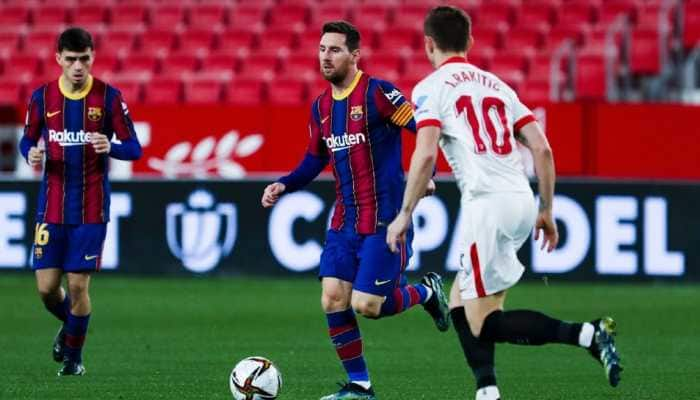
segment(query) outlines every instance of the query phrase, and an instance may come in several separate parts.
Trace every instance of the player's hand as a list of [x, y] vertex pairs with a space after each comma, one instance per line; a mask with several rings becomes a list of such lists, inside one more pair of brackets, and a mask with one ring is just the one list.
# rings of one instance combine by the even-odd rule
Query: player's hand
[[280, 196], [285, 192], [286, 186], [280, 182], [276, 182], [269, 185], [265, 188], [261, 201], [263, 207], [268, 208], [274, 205], [278, 200]]
[[430, 179], [426, 187], [426, 189], [423, 197], [431, 196], [435, 193], [436, 189], [436, 185], [433, 179]]
[[36, 147], [31, 147], [28, 153], [28, 162], [31, 167], [35, 167], [39, 165], [43, 162], [45, 151], [43, 148], [38, 147], [34, 146]]
[[540, 237], [540, 231], [542, 231], [543, 238], [540, 250], [546, 249], [549, 252], [556, 248], [559, 239], [558, 230], [552, 214], [551, 210], [543, 210], [538, 213], [535, 225], [535, 233], [534, 238], [536, 242]]
[[96, 153], [99, 154], [108, 154], [111, 149], [111, 144], [109, 139], [106, 135], [96, 132], [92, 132], [90, 138], [90, 140]]
[[390, 224], [387, 229], [386, 242], [392, 252], [396, 253], [399, 251], [400, 245], [405, 244], [407, 232], [411, 223], [411, 215], [406, 213], [400, 212]]

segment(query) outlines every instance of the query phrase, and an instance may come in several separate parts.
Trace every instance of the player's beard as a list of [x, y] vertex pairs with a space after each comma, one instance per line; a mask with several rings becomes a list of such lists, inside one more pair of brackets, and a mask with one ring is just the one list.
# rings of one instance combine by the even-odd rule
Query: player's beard
[[347, 75], [350, 67], [346, 64], [338, 67], [333, 67], [333, 71], [328, 74], [321, 68], [321, 72], [325, 80], [326, 80], [333, 84], [338, 84], [342, 83], [345, 79]]

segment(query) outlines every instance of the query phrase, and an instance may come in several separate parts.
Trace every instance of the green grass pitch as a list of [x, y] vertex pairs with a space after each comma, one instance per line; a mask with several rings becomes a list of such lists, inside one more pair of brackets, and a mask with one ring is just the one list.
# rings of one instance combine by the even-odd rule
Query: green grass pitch
[[[40, 305], [31, 274], [9, 274], [0, 276], [0, 399], [230, 399], [228, 376], [237, 359], [258, 354], [272, 359], [283, 372], [284, 384], [280, 400], [312, 400], [333, 391], [344, 375], [329, 341], [319, 303], [320, 286], [314, 278], [285, 280], [228, 278], [182, 279], [126, 278], [97, 274], [92, 283], [93, 314], [84, 353], [86, 377], [56, 377], [58, 365], [51, 360], [50, 345], [58, 324]], [[497, 346], [497, 371], [503, 399], [637, 399], [700, 399], [700, 316], [700, 289], [693, 285], [652, 285], [565, 284], [550, 280], [548, 287], [537, 281], [518, 285], [509, 293], [508, 308], [533, 308], [564, 319], [578, 320], [610, 314], [618, 321], [618, 345], [625, 369], [619, 388], [608, 387], [601, 368], [582, 350], [559, 345], [536, 347], [505, 345]], [[473, 380], [466, 366], [454, 332], [439, 333], [420, 306], [404, 314], [379, 321], [360, 319], [370, 373], [379, 399], [473, 399]]]

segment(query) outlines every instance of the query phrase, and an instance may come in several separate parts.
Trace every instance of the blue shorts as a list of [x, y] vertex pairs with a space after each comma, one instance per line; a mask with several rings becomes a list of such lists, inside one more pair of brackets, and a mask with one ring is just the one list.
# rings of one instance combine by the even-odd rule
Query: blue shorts
[[395, 288], [406, 283], [406, 279], [403, 274], [412, 252], [411, 244], [413, 237], [413, 229], [409, 230], [406, 245], [402, 245], [399, 253], [392, 253], [386, 242], [386, 227], [381, 227], [375, 234], [364, 235], [353, 232], [329, 230], [321, 257], [319, 277], [331, 277], [353, 283], [354, 290], [381, 296], [386, 296], [392, 293]]
[[66, 272], [99, 271], [103, 246], [106, 235], [106, 224], [59, 224], [37, 223], [35, 229], [35, 239], [32, 251], [32, 269], [59, 268]]

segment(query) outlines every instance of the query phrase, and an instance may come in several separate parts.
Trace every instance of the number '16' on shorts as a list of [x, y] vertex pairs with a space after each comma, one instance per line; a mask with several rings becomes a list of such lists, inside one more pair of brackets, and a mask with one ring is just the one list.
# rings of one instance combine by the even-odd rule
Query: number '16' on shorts
[[106, 224], [61, 224], [37, 223], [35, 227], [35, 238], [32, 250], [32, 269], [59, 268], [66, 272], [72, 272], [99, 271], [101, 265], [102, 251], [106, 233]]

